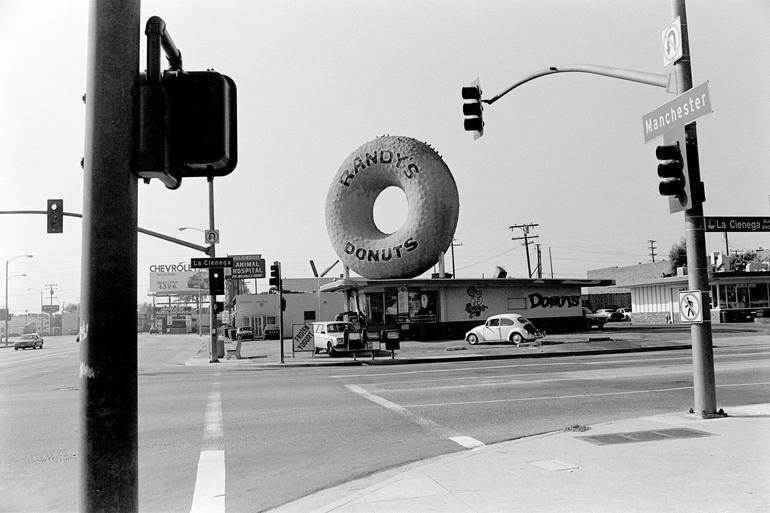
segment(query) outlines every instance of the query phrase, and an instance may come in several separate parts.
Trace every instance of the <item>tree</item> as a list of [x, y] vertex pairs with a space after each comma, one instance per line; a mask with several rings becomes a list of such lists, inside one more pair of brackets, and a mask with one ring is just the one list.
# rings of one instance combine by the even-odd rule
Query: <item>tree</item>
[[745, 271], [747, 265], [755, 260], [757, 255], [755, 251], [749, 251], [736, 255], [730, 258], [729, 267], [730, 271], [737, 271], [741, 272]]
[[687, 266], [687, 251], [685, 238], [681, 238], [679, 243], [673, 245], [669, 253], [670, 266], [670, 273], [675, 276], [677, 268]]

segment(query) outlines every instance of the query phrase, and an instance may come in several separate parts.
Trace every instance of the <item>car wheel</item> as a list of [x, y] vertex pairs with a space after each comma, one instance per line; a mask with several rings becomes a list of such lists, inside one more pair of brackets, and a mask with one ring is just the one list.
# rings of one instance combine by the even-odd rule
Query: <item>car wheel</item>
[[517, 333], [513, 333], [511, 336], [510, 341], [517, 345], [518, 346], [523, 342], [523, 338], [521, 334]]
[[14, 350], [16, 351], [20, 348], [17, 347], [15, 347]]
[[478, 337], [474, 334], [469, 334], [467, 338], [467, 342], [471, 345], [476, 345], [478, 342]]
[[334, 357], [336, 356], [336, 352], [333, 348], [331, 342], [328, 342], [327, 345], [327, 353], [330, 357]]

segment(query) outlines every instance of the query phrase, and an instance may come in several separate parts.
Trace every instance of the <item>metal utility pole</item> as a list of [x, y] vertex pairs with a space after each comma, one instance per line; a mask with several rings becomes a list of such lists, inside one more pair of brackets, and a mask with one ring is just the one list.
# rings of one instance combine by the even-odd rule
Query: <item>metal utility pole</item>
[[527, 265], [528, 272], [527, 275], [530, 279], [532, 275], [530, 258], [529, 249], [530, 239], [538, 238], [538, 236], [528, 236], [531, 228], [539, 226], [539, 224], [528, 223], [530, 224], [514, 225], [508, 227], [511, 229], [518, 228], [522, 229], [523, 233], [523, 237], [517, 237], [510, 240], [524, 240], [524, 245], [526, 249]]
[[538, 279], [542, 279], [542, 270], [541, 249], [541, 244], [537, 243], [536, 245], [537, 255], [537, 271]]
[[[694, 413], [704, 416], [717, 414], [716, 405], [715, 378], [712, 339], [712, 330], [711, 321], [706, 310], [702, 323], [691, 323], [693, 370], [694, 404]], [[685, 211], [685, 218], [688, 272], [688, 285], [690, 290], [699, 290], [703, 292], [703, 307], [709, 304], [710, 288], [708, 278], [708, 266], [705, 239], [705, 230], [703, 214], [703, 196], [697, 191], [692, 197], [692, 207]], [[672, 19], [679, 17], [681, 21], [682, 51], [682, 58], [674, 64], [677, 83], [681, 85], [681, 90], [686, 91], [692, 88], [691, 58], [689, 47], [688, 26], [684, 0], [672, 0]], [[699, 169], [696, 124], [693, 122], [684, 126], [686, 139], [692, 146], [692, 153], [688, 153], [689, 180], [698, 190], [701, 180]]]
[[651, 259], [653, 263], [655, 262], [655, 258], [656, 254], [654, 250], [657, 249], [654, 245], [654, 243], [657, 241], [653, 240], [648, 240], [648, 242], [650, 245], [650, 251]]
[[453, 238], [451, 244], [452, 267], [452, 279], [456, 278], [455, 263], [454, 247], [456, 246], [458, 247], [462, 246], [462, 242], [456, 242], [456, 239]]
[[[210, 363], [218, 363], [217, 333], [216, 318], [216, 314], [214, 310], [214, 304], [216, 301], [216, 296], [212, 294], [210, 289], [209, 316], [210, 324], [209, 322], [211, 336], [210, 341]], [[214, 199], [213, 176], [209, 176], [207, 179], [209, 187], [209, 217], [210, 225], [209, 227], [211, 231], [215, 231], [214, 212]], [[209, 245], [209, 254], [211, 258], [215, 258], [215, 243]]]
[[549, 255], [550, 273], [550, 278], [553, 278], [553, 264], [552, 260], [551, 247], [549, 247]]
[[86, 125], [85, 138], [81, 289], [83, 308], [80, 329], [80, 448], [78, 456], [80, 469], [80, 510], [84, 512], [138, 512], [137, 336], [136, 327], [137, 268], [137, 177], [131, 169], [132, 152], [135, 147], [134, 132], [137, 122], [140, 38], [140, 0], [90, 0], [89, 7], [86, 94]]

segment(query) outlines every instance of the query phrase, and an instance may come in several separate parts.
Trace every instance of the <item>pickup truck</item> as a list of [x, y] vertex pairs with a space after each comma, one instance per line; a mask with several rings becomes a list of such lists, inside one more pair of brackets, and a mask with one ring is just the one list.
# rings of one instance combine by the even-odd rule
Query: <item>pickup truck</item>
[[608, 318], [606, 315], [602, 314], [593, 313], [587, 308], [583, 306], [583, 315], [585, 319], [586, 323], [586, 327], [590, 329], [591, 327], [596, 326], [599, 330], [603, 329], [605, 323], [607, 322]]

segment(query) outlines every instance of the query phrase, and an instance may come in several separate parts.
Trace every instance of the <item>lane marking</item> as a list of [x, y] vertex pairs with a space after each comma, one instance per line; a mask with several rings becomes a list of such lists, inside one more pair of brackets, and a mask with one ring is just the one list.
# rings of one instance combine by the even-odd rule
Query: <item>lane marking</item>
[[[629, 363], [637, 364], [644, 363], [663, 362], [670, 363], [678, 361], [691, 362], [693, 357], [687, 356], [679, 357], [675, 356], [656, 358], [650, 358], [642, 360], [636, 359], [611, 359], [615, 355], [609, 354], [604, 359], [591, 361], [542, 361], [534, 363], [518, 363], [506, 364], [443, 369], [426, 369], [403, 371], [333, 375], [328, 377], [332, 379], [349, 379], [353, 378], [410, 375], [438, 373], [459, 372], [479, 370], [488, 370], [514, 368], [557, 366], [575, 366], [584, 365], [589, 366], [622, 364]], [[754, 356], [758, 354], [768, 354], [764, 351], [759, 353], [754, 351], [739, 353], [727, 353], [723, 355], [714, 355], [717, 360], [729, 357], [742, 356]], [[437, 362], [423, 365], [440, 365], [455, 364], [464, 362]], [[577, 356], [581, 358], [590, 356], [595, 357], [596, 355]]]
[[[403, 407], [407, 408], [436, 407], [481, 404], [488, 404], [514, 402], [521, 402], [551, 400], [573, 399], [595, 397], [615, 396], [656, 393], [689, 390], [693, 390], [691, 385], [686, 387], [678, 387], [633, 391], [611, 392], [601, 393], [554, 396], [549, 396], [518, 398], [487, 400], [434, 403], [412, 404]], [[717, 388], [770, 385], [770, 382], [758, 382], [754, 383], [747, 383], [716, 385]]]
[[205, 413], [204, 428], [203, 438], [205, 443], [213, 445], [212, 449], [217, 449], [221, 448], [220, 442], [223, 437], [223, 420], [221, 404], [221, 393], [219, 389], [214, 389], [209, 395]]
[[[655, 366], [632, 369], [617, 368], [562, 372], [555, 377], [531, 380], [517, 379], [525, 376], [542, 375], [542, 373], [528, 373], [509, 376], [487, 377], [479, 376], [468, 378], [449, 378], [448, 381], [455, 381], [459, 379], [475, 379], [484, 381], [477, 383], [455, 384], [439, 384], [426, 386], [427, 383], [443, 381], [437, 379], [422, 381], [387, 383], [373, 383], [367, 385], [374, 386], [393, 384], [401, 385], [408, 384], [419, 385], [414, 387], [388, 388], [387, 386], [381, 389], [386, 392], [399, 392], [435, 390], [465, 388], [510, 386], [584, 380], [592, 381], [597, 380], [612, 380], [620, 378], [639, 378], [655, 376], [683, 374], [692, 375], [692, 365], [676, 365], [665, 367]], [[736, 362], [724, 363], [716, 365], [716, 370], [722, 372], [749, 369], [759, 369], [770, 368], [770, 360], [762, 362]]]
[[[223, 422], [220, 381], [212, 383], [213, 388], [208, 397], [204, 417], [203, 444], [204, 448], [200, 454], [191, 508], [189, 513], [225, 513], [225, 492], [226, 488], [225, 461], [225, 455], [223, 443]], [[219, 370], [215, 376], [220, 376]]]
[[198, 465], [196, 481], [190, 513], [212, 513], [225, 512], [225, 458], [223, 449], [213, 451], [201, 451]]
[[475, 448], [485, 445], [481, 442], [468, 436], [460, 435], [445, 428], [433, 421], [409, 411], [404, 407], [379, 396], [371, 393], [359, 386], [352, 384], [347, 384], [344, 386], [351, 391], [376, 404], [383, 407], [432, 432], [442, 438], [448, 439], [466, 448]]
[[451, 440], [466, 448], [472, 449], [480, 447], [484, 447], [485, 445], [484, 443], [474, 438], [467, 436], [456, 436], [454, 437], [450, 437], [450, 441]]

